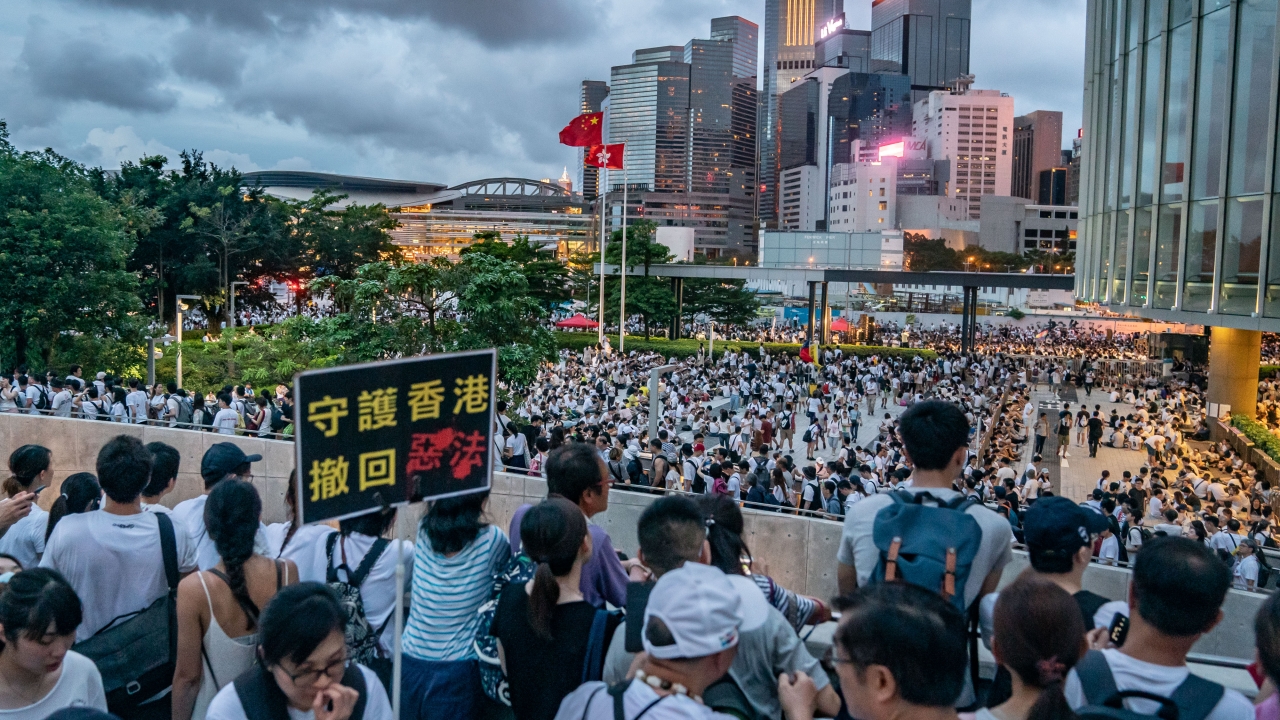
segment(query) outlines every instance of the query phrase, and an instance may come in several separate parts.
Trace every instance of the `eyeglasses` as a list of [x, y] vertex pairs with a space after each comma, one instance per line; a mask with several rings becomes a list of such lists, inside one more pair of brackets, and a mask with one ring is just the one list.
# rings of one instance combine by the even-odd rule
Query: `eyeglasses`
[[340, 679], [345, 672], [349, 662], [345, 656], [332, 662], [320, 670], [309, 670], [298, 673], [291, 673], [281, 665], [277, 665], [290, 679], [295, 686], [310, 686], [320, 679], [321, 675], [326, 675], [335, 680]]

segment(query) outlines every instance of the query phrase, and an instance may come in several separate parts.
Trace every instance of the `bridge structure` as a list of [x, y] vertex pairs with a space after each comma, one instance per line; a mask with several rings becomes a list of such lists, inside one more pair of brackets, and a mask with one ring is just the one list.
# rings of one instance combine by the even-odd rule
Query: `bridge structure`
[[[959, 287], [963, 289], [961, 336], [962, 351], [972, 351], [975, 343], [979, 287], [1043, 290], [1074, 290], [1074, 275], [945, 271], [924, 272], [828, 268], [779, 268], [752, 266], [679, 264], [651, 264], [647, 270], [649, 276], [670, 279], [676, 300], [676, 311], [672, 326], [672, 339], [678, 338], [682, 319], [683, 282], [687, 279], [747, 280], [769, 282], [806, 283], [808, 287], [808, 320], [807, 341], [825, 344], [830, 341], [830, 317], [828, 311], [828, 283], [852, 283]], [[628, 269], [627, 276], [644, 276], [647, 269], [637, 265]], [[604, 275], [619, 276], [618, 264], [605, 264]], [[600, 273], [600, 267], [597, 263], [593, 272]]]

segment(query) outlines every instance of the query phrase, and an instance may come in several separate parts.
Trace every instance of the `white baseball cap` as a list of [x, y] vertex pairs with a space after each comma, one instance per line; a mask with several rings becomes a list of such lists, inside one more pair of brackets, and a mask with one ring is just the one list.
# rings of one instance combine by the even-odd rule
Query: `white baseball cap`
[[663, 622], [676, 642], [669, 645], [653, 646], [646, 632], [642, 633], [644, 650], [657, 659], [690, 659], [708, 656], [737, 645], [742, 619], [740, 611], [741, 596], [723, 572], [712, 566], [688, 562], [682, 567], [664, 574], [653, 587], [644, 615], [645, 629], [653, 617]]

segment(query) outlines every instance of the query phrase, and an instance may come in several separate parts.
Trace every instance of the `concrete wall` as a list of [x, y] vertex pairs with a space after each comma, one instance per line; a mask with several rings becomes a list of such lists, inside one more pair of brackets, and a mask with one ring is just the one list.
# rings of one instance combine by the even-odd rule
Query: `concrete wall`
[[[164, 501], [169, 507], [203, 491], [198, 469], [204, 450], [214, 442], [233, 441], [247, 453], [263, 454], [263, 462], [255, 464], [253, 482], [263, 498], [265, 523], [280, 522], [286, 518], [283, 496], [294, 461], [293, 443], [162, 428], [0, 413], [0, 456], [6, 458], [17, 447], [30, 443], [44, 445], [52, 450], [55, 475], [51, 488], [42, 493], [41, 504], [46, 507], [56, 498], [61, 481], [73, 472], [93, 471], [97, 452], [108, 439], [122, 433], [135, 435], [144, 442], [163, 441], [175, 447], [183, 454], [178, 486]], [[746, 539], [760, 570], [794, 592], [826, 599], [836, 595], [836, 555], [843, 525], [838, 522], [747, 510], [744, 514]], [[1232, 590], [1224, 605], [1224, 621], [1195, 646], [1194, 652], [1243, 659], [1253, 658], [1253, 620], [1266, 595]], [[657, 496], [613, 490], [608, 510], [592, 519], [608, 531], [616, 548], [633, 558], [638, 546], [636, 528], [640, 514]], [[495, 472], [489, 507], [492, 521], [505, 530], [514, 511], [523, 504], [540, 502], [546, 495], [546, 483], [542, 479]], [[1126, 599], [1130, 572], [1126, 569], [1093, 565], [1085, 574], [1084, 585], [1089, 590], [1114, 600]], [[403, 509], [398, 527], [402, 537], [410, 537], [423, 509], [421, 504]], [[1001, 583], [1011, 583], [1029, 564], [1025, 552], [1014, 550], [1014, 561], [1006, 569]]]

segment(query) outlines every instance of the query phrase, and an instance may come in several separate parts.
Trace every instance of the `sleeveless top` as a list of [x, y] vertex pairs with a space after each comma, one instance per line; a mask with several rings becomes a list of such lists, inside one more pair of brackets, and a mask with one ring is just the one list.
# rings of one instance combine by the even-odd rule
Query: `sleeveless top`
[[[210, 703], [221, 688], [231, 683], [242, 674], [252, 668], [256, 660], [256, 649], [259, 639], [257, 632], [235, 638], [229, 637], [221, 627], [214, 612], [210, 595], [202, 572], [197, 572], [209, 606], [210, 622], [202, 641], [202, 680], [191, 720], [204, 720]], [[287, 581], [287, 577], [282, 584], [277, 574], [277, 591]]]

